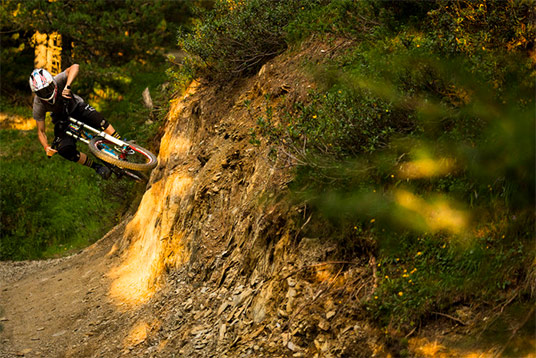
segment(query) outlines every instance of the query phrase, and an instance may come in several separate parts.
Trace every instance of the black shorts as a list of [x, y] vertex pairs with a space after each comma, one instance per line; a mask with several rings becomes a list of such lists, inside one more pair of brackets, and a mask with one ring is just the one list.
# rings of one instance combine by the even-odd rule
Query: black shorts
[[[69, 113], [70, 116], [97, 129], [103, 130], [107, 128], [109, 124], [103, 116], [96, 110], [91, 106], [84, 102], [79, 102]], [[59, 135], [66, 130], [66, 126], [61, 124], [68, 124], [68, 119], [65, 113], [52, 113], [52, 121], [55, 126], [55, 135]]]
[[[79, 157], [79, 153], [76, 149], [76, 140], [70, 136], [66, 134], [69, 123], [67, 116], [64, 114], [53, 113], [52, 117], [54, 125], [55, 145], [56, 143], [55, 149], [58, 150], [59, 154], [69, 160], [77, 161]], [[81, 102], [75, 106], [75, 108], [70, 111], [70, 116], [97, 129], [103, 130], [107, 128], [109, 124], [101, 114], [91, 106], [85, 102]]]

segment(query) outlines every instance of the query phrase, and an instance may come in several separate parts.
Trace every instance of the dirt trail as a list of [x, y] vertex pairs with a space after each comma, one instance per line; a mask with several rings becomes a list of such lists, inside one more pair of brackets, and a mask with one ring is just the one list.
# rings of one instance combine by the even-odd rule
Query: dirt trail
[[2, 329], [0, 333], [0, 357], [50, 357], [71, 356], [70, 352], [91, 352], [100, 343], [92, 338], [105, 322], [119, 313], [117, 307], [108, 296], [110, 278], [106, 275], [116, 263], [118, 257], [110, 253], [114, 239], [123, 229], [123, 225], [119, 225], [101, 240], [90, 247], [75, 255], [56, 260], [13, 263], [7, 262], [0, 263], [0, 313]]

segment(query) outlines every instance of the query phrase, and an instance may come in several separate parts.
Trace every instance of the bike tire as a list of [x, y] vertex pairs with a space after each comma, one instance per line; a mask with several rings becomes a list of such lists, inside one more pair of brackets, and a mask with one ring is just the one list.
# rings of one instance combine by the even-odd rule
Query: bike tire
[[121, 152], [115, 148], [116, 145], [112, 142], [102, 137], [97, 137], [92, 138], [89, 144], [90, 151], [98, 158], [106, 162], [121, 168], [137, 171], [148, 171], [156, 167], [157, 163], [157, 159], [155, 155], [146, 149], [136, 144], [127, 142], [129, 147], [134, 152], [130, 155], [127, 155], [122, 158], [118, 158], [121, 156]]

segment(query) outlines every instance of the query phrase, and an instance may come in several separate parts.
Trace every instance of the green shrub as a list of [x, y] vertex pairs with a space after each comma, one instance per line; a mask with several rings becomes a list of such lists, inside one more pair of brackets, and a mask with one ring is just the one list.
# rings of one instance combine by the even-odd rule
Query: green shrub
[[311, 102], [306, 105], [297, 105], [298, 116], [290, 117], [287, 127], [289, 137], [298, 142], [305, 142], [313, 154], [321, 154], [341, 159], [355, 156], [362, 153], [370, 153], [385, 147], [392, 133], [406, 133], [411, 131], [414, 126], [408, 118], [408, 114], [401, 110], [395, 110], [390, 102], [373, 95], [369, 91], [345, 86], [333, 86], [330, 90], [323, 92], [316, 92], [311, 95]]
[[[378, 288], [367, 304], [367, 309], [384, 325], [401, 326], [410, 329], [431, 316], [433, 312], [444, 312], [456, 316], [455, 311], [462, 306], [478, 302], [492, 307], [505, 298], [505, 293], [511, 295], [512, 288], [523, 286], [526, 279], [526, 266], [530, 265], [531, 259], [526, 250], [531, 250], [530, 235], [527, 229], [520, 233], [505, 232], [499, 227], [487, 227], [482, 230], [481, 237], [467, 248], [454, 245], [448, 239], [426, 235], [413, 236], [409, 235], [396, 238], [397, 246], [381, 251], [381, 258], [377, 265]], [[531, 225], [529, 220], [520, 218], [520, 225]]]
[[362, 37], [380, 24], [374, 20], [372, 4], [368, 1], [335, 0], [333, 1], [319, 1], [317, 6], [300, 9], [296, 14], [295, 18], [286, 28], [286, 38], [289, 43], [296, 43], [304, 40], [308, 38], [312, 35], [334, 35], [347, 37], [349, 39], [354, 39]]
[[214, 8], [204, 13], [194, 32], [182, 32], [179, 36], [179, 46], [191, 56], [188, 65], [193, 65], [193, 71], [198, 75], [212, 76], [220, 78], [230, 78], [234, 76], [246, 75], [256, 71], [269, 59], [283, 52], [287, 47], [285, 40], [285, 27], [302, 8], [315, 6], [316, 1], [305, 2], [297, 0], [274, 1], [270, 0], [250, 0], [246, 1], [217, 1]]

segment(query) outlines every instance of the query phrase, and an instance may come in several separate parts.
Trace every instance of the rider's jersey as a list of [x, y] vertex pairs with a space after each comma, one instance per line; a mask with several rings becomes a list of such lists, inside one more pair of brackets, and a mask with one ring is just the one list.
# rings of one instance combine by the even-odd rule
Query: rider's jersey
[[[33, 103], [33, 118], [37, 121], [44, 121], [46, 116], [46, 112], [59, 113], [63, 113], [63, 102], [61, 94], [66, 84], [67, 80], [67, 73], [64, 71], [59, 74], [53, 77], [57, 85], [57, 95], [56, 100], [54, 104], [50, 104], [48, 101], [40, 99], [39, 97], [35, 96]], [[83, 102], [82, 98], [72, 93], [73, 99], [77, 104]]]

